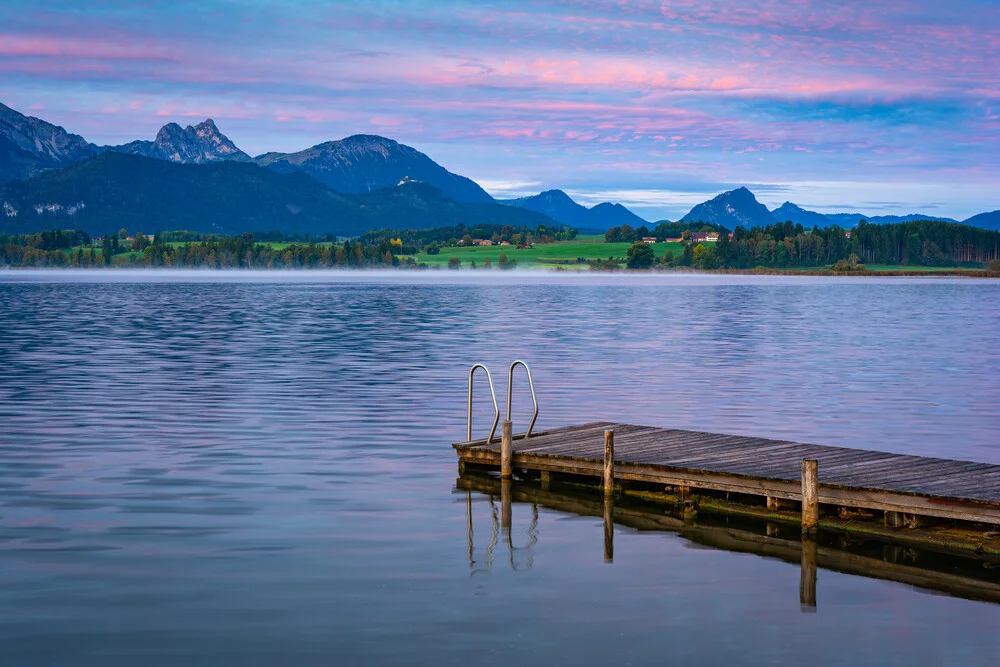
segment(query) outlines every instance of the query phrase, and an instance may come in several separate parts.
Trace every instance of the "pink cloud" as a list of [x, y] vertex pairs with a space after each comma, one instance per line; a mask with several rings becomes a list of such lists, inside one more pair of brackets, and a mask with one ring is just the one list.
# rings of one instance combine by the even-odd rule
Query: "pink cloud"
[[87, 39], [41, 34], [37, 35], [5, 34], [0, 32], [0, 56], [36, 57], [51, 58], [80, 58], [98, 60], [142, 60], [171, 62], [178, 60], [168, 49], [134, 42], [111, 42], [99, 39]]

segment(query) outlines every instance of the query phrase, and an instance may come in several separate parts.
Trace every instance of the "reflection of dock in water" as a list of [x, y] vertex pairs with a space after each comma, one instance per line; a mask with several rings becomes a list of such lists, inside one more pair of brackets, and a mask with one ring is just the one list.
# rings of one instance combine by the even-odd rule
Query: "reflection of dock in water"
[[516, 483], [483, 474], [465, 473], [457, 481], [457, 487], [468, 492], [470, 565], [472, 561], [472, 492], [488, 495], [495, 519], [495, 498], [500, 497], [501, 531], [507, 547], [512, 548], [510, 516], [512, 503], [529, 503], [533, 506], [532, 540], [536, 540], [537, 506], [567, 513], [604, 518], [604, 559], [610, 562], [614, 556], [614, 523], [641, 531], [663, 531], [675, 533], [695, 543], [719, 549], [760, 555], [800, 565], [800, 601], [804, 611], [815, 609], [817, 568], [897, 582], [962, 598], [1000, 603], [1000, 562], [969, 554], [938, 552], [923, 548], [913, 548], [875, 538], [822, 532], [816, 540], [802, 537], [798, 527], [743, 517], [723, 517], [724, 521], [714, 522], [699, 515], [697, 521], [685, 520], [683, 507], [676, 509], [677, 515], [668, 508], [629, 497], [615, 498], [585, 493], [574, 487], [553, 487], [548, 481], [543, 489], [539, 479]]
[[[515, 546], [512, 534], [512, 522], [511, 480], [498, 481], [498, 488], [501, 499], [501, 506], [499, 512], [493, 494], [486, 494], [492, 523], [490, 535], [482, 560], [476, 558], [475, 537], [472, 495], [471, 489], [467, 491], [467, 553], [471, 574], [487, 573], [492, 570], [498, 547], [507, 552], [507, 563], [513, 571], [532, 569], [534, 554], [534, 546], [537, 542], [538, 509], [536, 504], [532, 504], [531, 509], [532, 517], [526, 532], [527, 543], [523, 546]], [[520, 562], [514, 554], [523, 554], [523, 558]]]

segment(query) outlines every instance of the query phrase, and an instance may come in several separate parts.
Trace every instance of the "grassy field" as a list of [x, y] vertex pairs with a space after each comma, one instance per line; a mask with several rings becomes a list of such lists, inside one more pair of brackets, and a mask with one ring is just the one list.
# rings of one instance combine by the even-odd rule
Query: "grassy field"
[[[513, 246], [498, 246], [442, 248], [439, 255], [420, 253], [413, 257], [419, 263], [446, 265], [451, 257], [456, 257], [461, 260], [462, 266], [468, 267], [473, 260], [480, 269], [488, 257], [495, 268], [502, 252], [510, 260], [516, 260], [518, 268], [565, 266], [571, 268], [578, 266], [583, 268], [592, 260], [605, 260], [611, 257], [624, 260], [631, 243], [605, 243], [602, 236], [585, 236], [572, 241], [536, 245], [527, 249], [517, 249]], [[652, 246], [657, 257], [663, 256], [669, 249], [678, 258], [683, 251], [682, 245], [678, 243], [657, 243]], [[583, 263], [578, 262], [578, 258], [583, 258]]]

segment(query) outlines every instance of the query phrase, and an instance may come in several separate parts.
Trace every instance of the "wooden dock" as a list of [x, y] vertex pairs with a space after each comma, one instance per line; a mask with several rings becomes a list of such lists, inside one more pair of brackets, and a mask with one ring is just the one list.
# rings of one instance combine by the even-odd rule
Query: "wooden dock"
[[802, 502], [803, 527], [814, 527], [821, 506], [884, 512], [886, 526], [918, 525], [923, 517], [1000, 525], [1000, 465], [904, 455], [786, 441], [605, 422], [597, 422], [534, 433], [529, 437], [511, 434], [510, 422], [504, 422], [503, 437], [488, 444], [484, 439], [454, 444], [462, 469], [466, 465], [497, 467], [507, 476], [521, 472], [539, 473], [544, 481], [554, 474], [603, 477], [605, 492], [612, 492], [609, 484], [648, 483], [683, 489], [699, 489], [767, 498], [767, 507], [775, 509]]

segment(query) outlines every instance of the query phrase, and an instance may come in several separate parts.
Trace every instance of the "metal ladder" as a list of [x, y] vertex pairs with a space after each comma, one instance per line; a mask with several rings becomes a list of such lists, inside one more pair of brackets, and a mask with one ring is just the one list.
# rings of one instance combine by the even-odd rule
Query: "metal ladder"
[[[486, 444], [492, 443], [500, 417], [500, 413], [491, 374], [488, 368], [483, 363], [476, 363], [470, 368], [468, 380], [467, 427], [467, 442], [472, 442], [472, 411], [473, 389], [475, 371], [481, 368], [486, 374], [495, 411], [495, 416]], [[513, 370], [519, 365], [525, 368], [533, 404], [533, 415], [524, 437], [529, 438], [539, 412], [537, 399], [529, 366], [524, 361], [516, 360], [510, 364], [508, 373], [506, 421], [511, 419], [512, 409]]]

